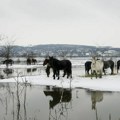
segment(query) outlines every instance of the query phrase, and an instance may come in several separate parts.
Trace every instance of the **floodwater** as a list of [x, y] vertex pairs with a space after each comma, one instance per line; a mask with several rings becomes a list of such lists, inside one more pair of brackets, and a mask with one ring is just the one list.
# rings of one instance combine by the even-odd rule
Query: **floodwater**
[[120, 93], [118, 92], [107, 92], [93, 91], [82, 89], [74, 89], [70, 90], [70, 89], [57, 88], [49, 86], [34, 86], [27, 84], [28, 85], [24, 84], [17, 83], [19, 84], [13, 83], [0, 83], [0, 120], [120, 120]]
[[[70, 90], [70, 89], [57, 88], [50, 86], [36, 86], [28, 84], [14, 83], [0, 83], [0, 120], [120, 120], [120, 92], [110, 92], [92, 91], [84, 89], [74, 89]], [[13, 77], [18, 75], [18, 73], [22, 76], [32, 75], [36, 75], [47, 74], [45, 73], [45, 69], [42, 65], [42, 67], [36, 68], [25, 68], [13, 69], [12, 73], [7, 74], [2, 70], [4, 69], [0, 69], [0, 73], [6, 77]], [[80, 64], [79, 66], [74, 66], [73, 69], [73, 77], [77, 75], [81, 76], [85, 75], [84, 67], [80, 65], [85, 63], [82, 60]], [[73, 61], [73, 64], [76, 64], [76, 61]]]

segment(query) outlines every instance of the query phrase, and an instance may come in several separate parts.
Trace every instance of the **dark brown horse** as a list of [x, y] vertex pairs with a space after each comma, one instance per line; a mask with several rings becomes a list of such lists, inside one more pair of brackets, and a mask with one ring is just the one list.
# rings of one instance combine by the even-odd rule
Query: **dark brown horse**
[[29, 58], [28, 57], [26, 63], [27, 61], [27, 65], [31, 65], [31, 59]]
[[114, 62], [111, 60], [106, 60], [108, 61], [104, 61], [104, 65], [103, 70], [104, 74], [106, 74], [105, 69], [106, 69], [110, 68], [111, 70], [111, 74], [114, 74]]
[[118, 60], [117, 63], [117, 73], [118, 73], [120, 66], [120, 60]]
[[91, 63], [93, 62], [89, 61], [86, 61], [85, 64], [85, 74], [88, 74], [89, 76], [89, 72], [91, 69]]
[[43, 66], [47, 65], [46, 70], [45, 69], [47, 76], [48, 78], [50, 74], [50, 68], [51, 68], [49, 64], [49, 59], [45, 59], [43, 62]]
[[15, 62], [11, 59], [7, 59], [3, 61], [3, 64], [6, 64], [7, 67], [9, 64], [11, 65]]
[[31, 59], [32, 58], [27, 58], [27, 62], [26, 60], [28, 66], [29, 65], [34, 64], [34, 66], [37, 62], [37, 60], [33, 58]]
[[49, 57], [49, 64], [50, 66], [53, 70], [53, 76], [54, 80], [56, 75], [57, 76], [59, 80], [59, 71], [62, 70], [64, 71], [63, 78], [67, 73], [67, 78], [70, 78], [68, 77], [72, 78], [72, 65], [71, 61], [67, 60], [59, 60], [55, 58], [51, 57]]
[[37, 62], [37, 60], [33, 58], [31, 59], [31, 63], [35, 65]]
[[61, 104], [63, 102], [68, 103], [66, 102], [70, 102], [72, 97], [72, 93], [71, 90], [67, 89], [62, 89], [64, 88], [60, 89], [62, 88], [53, 88], [51, 91], [47, 91], [49, 90], [44, 91], [44, 94], [47, 96], [51, 96], [52, 98], [53, 99], [49, 101], [50, 108], [54, 108], [57, 104]]

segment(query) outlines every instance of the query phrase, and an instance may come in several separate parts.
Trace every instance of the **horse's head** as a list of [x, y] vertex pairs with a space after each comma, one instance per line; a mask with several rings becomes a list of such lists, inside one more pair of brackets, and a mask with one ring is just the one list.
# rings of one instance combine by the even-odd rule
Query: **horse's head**
[[43, 66], [47, 65], [49, 63], [49, 59], [45, 59], [43, 62]]

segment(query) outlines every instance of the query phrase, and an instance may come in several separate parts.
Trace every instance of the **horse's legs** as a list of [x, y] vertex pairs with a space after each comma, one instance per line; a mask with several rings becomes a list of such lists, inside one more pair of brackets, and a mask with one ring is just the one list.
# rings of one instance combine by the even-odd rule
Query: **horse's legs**
[[53, 79], [55, 79], [56, 71], [57, 70], [53, 70]]
[[91, 78], [92, 80], [93, 71], [91, 69]]
[[89, 70], [88, 68], [87, 73], [89, 76]]
[[106, 72], [104, 67], [103, 70], [104, 75], [106, 75]]
[[117, 72], [118, 74], [119, 67], [118, 62], [117, 65]]
[[113, 67], [111, 67], [111, 76], [113, 73]]
[[95, 71], [95, 74], [97, 80], [97, 71]]
[[102, 77], [103, 70], [98, 71], [101, 72], [99, 74], [99, 78], [103, 78]]
[[50, 67], [48, 65], [46, 69], [47, 77], [49, 77], [50, 73]]
[[58, 81], [59, 79], [59, 70], [57, 70], [57, 71]]
[[66, 74], [66, 70], [62, 71], [64, 72], [63, 75], [64, 78]]
[[93, 70], [91, 70], [91, 80], [94, 74], [97, 80], [97, 71]]
[[72, 78], [72, 72], [71, 68], [65, 72], [67, 72], [67, 78], [70, 78], [68, 77]]

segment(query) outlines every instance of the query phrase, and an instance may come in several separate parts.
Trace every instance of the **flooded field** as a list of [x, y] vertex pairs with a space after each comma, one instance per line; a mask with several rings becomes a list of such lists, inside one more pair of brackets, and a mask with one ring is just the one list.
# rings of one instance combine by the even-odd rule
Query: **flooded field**
[[0, 119], [3, 120], [55, 120], [105, 120], [119, 120], [120, 118], [120, 93], [114, 92], [108, 92], [92, 91], [81, 89], [71, 89], [73, 90], [67, 89], [58, 88], [47, 86], [35, 86], [22, 84], [10, 83], [6, 83], [8, 84], [1, 83], [0, 86]]
[[[59, 88], [50, 86], [46, 86], [34, 85], [23, 82], [24, 83], [19, 83], [17, 80], [16, 83], [12, 83], [6, 82], [8, 83], [1, 82], [0, 85], [0, 120], [120, 120], [120, 92], [110, 92], [92, 91], [85, 89], [76, 89], [78, 88], [71, 89]], [[7, 74], [5, 65], [1, 65], [0, 72], [5, 78], [9, 78], [17, 76], [36, 76], [45, 75], [46, 77], [45, 68], [47, 68], [42, 65], [43, 61], [42, 59], [41, 62], [40, 62], [35, 65], [27, 65], [24, 63], [21, 64], [16, 63], [8, 68], [12, 70], [11, 73]], [[87, 59], [79, 58], [75, 58], [77, 59], [71, 59], [73, 66], [72, 70], [73, 78], [77, 76], [80, 77], [85, 76], [84, 64]], [[51, 79], [53, 74], [51, 69], [51, 71], [50, 78], [51, 76]]]

